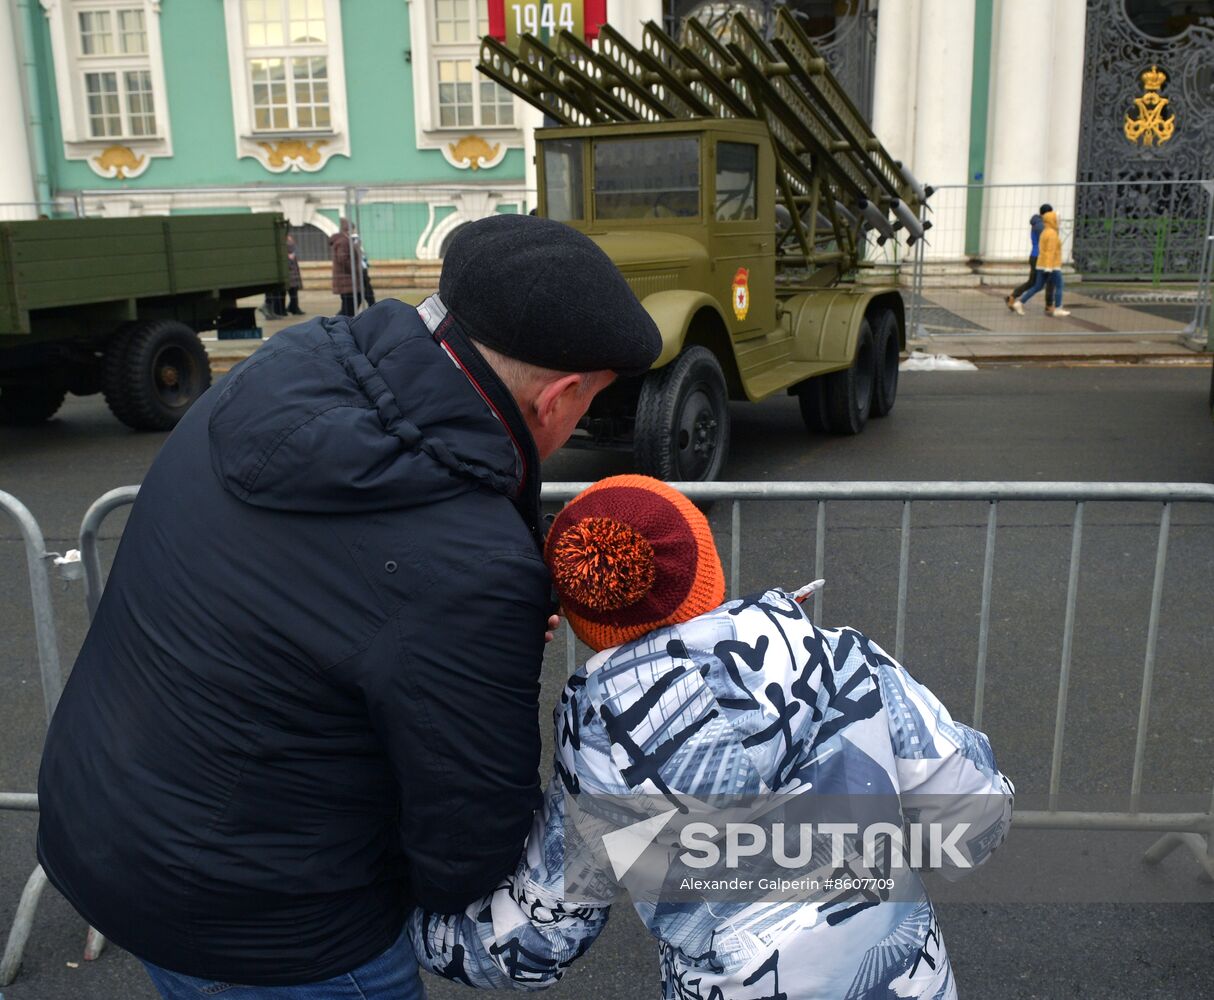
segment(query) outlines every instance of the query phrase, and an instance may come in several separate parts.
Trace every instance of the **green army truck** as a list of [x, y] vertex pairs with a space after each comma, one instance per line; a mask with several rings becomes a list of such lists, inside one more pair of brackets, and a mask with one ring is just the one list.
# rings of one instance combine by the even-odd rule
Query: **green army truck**
[[805, 422], [813, 430], [856, 435], [871, 416], [886, 416], [894, 406], [900, 353], [906, 338], [903, 300], [896, 288], [856, 280], [869, 267], [865, 249], [904, 232], [910, 244], [923, 237], [922, 209], [930, 192], [885, 151], [794, 19], [781, 9], [767, 40], [741, 14], [731, 19], [724, 39], [691, 19], [679, 43], [651, 21], [639, 50], [606, 25], [594, 49], [566, 31], [547, 44], [525, 35], [515, 51], [491, 38], [483, 39], [479, 70], [559, 123], [536, 132], [539, 213], [587, 233], [613, 259], [662, 332], [663, 351], [646, 377], [619, 381], [597, 398], [578, 434], [584, 446], [632, 448], [639, 471], [667, 480], [710, 481], [722, 472], [729, 444], [729, 401], [759, 401], [783, 390], [798, 397]]
[[134, 429], [169, 430], [210, 384], [211, 372], [199, 330], [246, 331], [256, 326], [254, 310], [237, 308], [239, 298], [285, 287], [287, 282], [286, 225], [280, 214], [245, 214], [0, 222], [0, 425], [38, 424], [54, 415], [68, 392], [79, 395], [102, 392], [114, 416]]

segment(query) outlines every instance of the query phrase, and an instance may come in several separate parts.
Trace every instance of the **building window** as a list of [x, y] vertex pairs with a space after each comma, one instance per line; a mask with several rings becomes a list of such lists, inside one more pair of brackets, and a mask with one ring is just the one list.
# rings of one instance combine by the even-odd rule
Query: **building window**
[[328, 64], [329, 60], [328, 35], [324, 0], [243, 0], [245, 46], [253, 116], [253, 130], [258, 132], [307, 131], [328, 132], [332, 127]]
[[75, 23], [78, 41], [76, 54], [83, 87], [85, 130], [89, 139], [109, 139], [157, 136], [156, 99], [151, 69], [145, 11], [142, 6], [90, 5], [77, 8]]
[[334, 155], [350, 156], [344, 69], [341, 0], [223, 0], [237, 157], [254, 157], [270, 172], [320, 172]]
[[437, 60], [439, 122], [441, 127], [470, 126], [474, 124], [474, 108], [472, 94], [472, 64], [465, 60]]
[[434, 94], [434, 121], [439, 128], [514, 127], [513, 99], [509, 93], [492, 81], [481, 76], [475, 69], [479, 54], [479, 39], [488, 33], [487, 0], [426, 0], [430, 5], [432, 30], [431, 41], [435, 79]]
[[107, 180], [129, 180], [143, 175], [155, 158], [172, 157], [170, 110], [166, 95], [160, 27], [161, 4], [178, 0], [40, 0], [47, 21], [64, 158], [70, 161], [85, 161], [96, 175]]

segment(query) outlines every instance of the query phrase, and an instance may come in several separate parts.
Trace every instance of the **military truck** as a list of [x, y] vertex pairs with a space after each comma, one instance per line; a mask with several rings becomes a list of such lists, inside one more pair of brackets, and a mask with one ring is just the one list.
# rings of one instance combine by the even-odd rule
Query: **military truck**
[[558, 122], [536, 132], [539, 213], [587, 233], [613, 259], [662, 332], [663, 351], [646, 377], [620, 381], [597, 398], [578, 435], [589, 446], [631, 448], [640, 471], [667, 480], [701, 481], [718, 478], [729, 450], [729, 400], [759, 401], [783, 390], [796, 396], [809, 429], [852, 435], [893, 409], [906, 334], [903, 300], [895, 287], [857, 282], [871, 240], [881, 244], [903, 229], [910, 244], [924, 236], [923, 207], [930, 192], [886, 152], [795, 20], [781, 9], [769, 41], [741, 14], [730, 20], [724, 39], [691, 19], [680, 43], [650, 21], [639, 50], [605, 24], [594, 49], [566, 30], [547, 44], [527, 34], [513, 50], [489, 36], [482, 40], [479, 70]]
[[54, 415], [68, 392], [79, 395], [102, 392], [112, 413], [127, 426], [143, 430], [169, 430], [210, 384], [210, 367], [197, 331], [217, 329], [223, 332], [256, 328], [254, 310], [237, 308], [239, 298], [285, 287], [287, 280], [286, 225], [280, 214], [239, 214], [98, 219], [38, 220], [0, 223], [0, 425], [38, 424]]

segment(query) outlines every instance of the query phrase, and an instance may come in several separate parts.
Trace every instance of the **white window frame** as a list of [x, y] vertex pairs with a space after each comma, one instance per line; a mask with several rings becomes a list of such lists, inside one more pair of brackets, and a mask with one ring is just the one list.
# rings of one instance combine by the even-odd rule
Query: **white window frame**
[[[489, 80], [477, 71], [481, 36], [475, 26], [470, 40], [455, 42], [438, 42], [435, 0], [409, 0], [411, 48], [410, 56], [413, 78], [417, 144], [419, 149], [435, 149], [441, 151], [448, 163], [460, 169], [490, 169], [500, 163], [510, 148], [522, 148], [524, 144], [521, 123], [522, 102], [511, 96], [514, 123], [508, 125], [482, 124], [480, 82]], [[469, 61], [472, 68], [472, 95], [473, 123], [466, 125], [442, 125], [439, 104], [439, 63], [443, 60]], [[460, 140], [467, 136], [484, 139], [482, 149], [487, 153], [492, 150], [492, 155], [480, 158], [474, 165], [465, 155], [461, 157]], [[477, 9], [483, 0], [465, 0]]]
[[[333, 155], [350, 155], [340, 0], [323, 0], [325, 23], [325, 42], [252, 47], [247, 44], [245, 0], [223, 0], [237, 153], [238, 157], [254, 157], [272, 172], [321, 170]], [[253, 98], [251, 61], [260, 58], [282, 58], [286, 64], [289, 122], [287, 127], [257, 128]], [[298, 126], [293, 79], [288, 59], [323, 56], [326, 60], [329, 96], [329, 126]], [[282, 0], [284, 8], [290, 0]]]
[[[481, 97], [483, 84], [494, 83], [477, 71], [481, 33], [488, 33], [487, 9], [485, 20], [472, 24], [471, 39], [449, 42], [439, 40], [437, 18], [432, 19], [429, 39], [430, 55], [428, 62], [433, 68], [431, 83], [433, 98], [431, 110], [431, 129], [451, 131], [517, 129], [514, 120], [505, 125], [484, 123]], [[440, 62], [464, 62], [471, 68], [472, 122], [468, 124], [443, 125], [441, 117], [440, 92]], [[445, 0], [463, 5], [466, 12], [470, 6], [476, 13], [488, 0]], [[412, 0], [413, 3], [424, 2], [432, 14], [439, 0]], [[514, 113], [513, 102], [511, 98], [512, 118]], [[507, 99], [512, 97], [507, 91]]]
[[[161, 0], [40, 0], [49, 27], [65, 159], [86, 161], [100, 177], [126, 179], [142, 175], [152, 158], [172, 155], [170, 118], [165, 81], [160, 26]], [[144, 15], [145, 52], [128, 54], [117, 51], [101, 55], [84, 55], [79, 14], [90, 12], [111, 12], [110, 34], [117, 44], [121, 40], [118, 11], [137, 9]], [[86, 73], [115, 73], [122, 127], [121, 134], [93, 136], [89, 115]], [[132, 131], [125, 74], [140, 71], [148, 72], [155, 128], [151, 133], [137, 134]]]

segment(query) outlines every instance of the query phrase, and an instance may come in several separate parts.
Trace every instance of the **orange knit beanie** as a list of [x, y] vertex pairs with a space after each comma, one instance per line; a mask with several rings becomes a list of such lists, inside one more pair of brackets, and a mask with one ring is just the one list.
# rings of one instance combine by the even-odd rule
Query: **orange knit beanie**
[[687, 621], [718, 606], [724, 600], [725, 584], [719, 556], [706, 518], [685, 496], [659, 480], [635, 474], [606, 478], [577, 495], [557, 516], [547, 537], [545, 553], [563, 611], [577, 636], [597, 651], [615, 646], [667, 625]]

